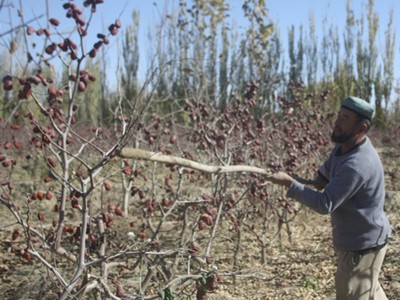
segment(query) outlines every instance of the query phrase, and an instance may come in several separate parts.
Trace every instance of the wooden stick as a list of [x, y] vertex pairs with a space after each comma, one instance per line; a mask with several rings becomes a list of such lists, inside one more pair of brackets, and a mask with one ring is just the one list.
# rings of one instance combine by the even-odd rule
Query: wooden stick
[[246, 172], [255, 173], [270, 176], [271, 172], [265, 169], [260, 168], [246, 165], [215, 166], [206, 165], [187, 159], [168, 155], [164, 155], [158, 152], [152, 152], [140, 149], [132, 148], [123, 148], [118, 154], [119, 157], [128, 159], [145, 160], [158, 162], [168, 164], [173, 164], [208, 173], [225, 173]]

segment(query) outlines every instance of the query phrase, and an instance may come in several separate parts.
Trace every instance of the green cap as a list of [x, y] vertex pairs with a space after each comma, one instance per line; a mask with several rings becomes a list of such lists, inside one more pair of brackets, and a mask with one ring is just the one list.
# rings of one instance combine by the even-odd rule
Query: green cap
[[351, 96], [347, 98], [342, 102], [341, 107], [343, 107], [353, 111], [362, 116], [370, 120], [374, 117], [375, 113], [375, 111], [372, 105], [363, 99], [352, 96]]

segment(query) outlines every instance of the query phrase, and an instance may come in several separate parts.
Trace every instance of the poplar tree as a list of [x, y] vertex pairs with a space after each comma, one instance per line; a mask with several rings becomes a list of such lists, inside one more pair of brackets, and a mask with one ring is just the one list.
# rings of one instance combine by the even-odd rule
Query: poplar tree
[[305, 41], [305, 45], [306, 67], [306, 72], [307, 84], [309, 88], [313, 90], [317, 80], [318, 70], [318, 48], [317, 44], [318, 44], [317, 38], [315, 32], [315, 19], [313, 14], [310, 14], [309, 19], [309, 29], [308, 36]]
[[[369, 0], [367, 7], [367, 16], [368, 28], [367, 33], [364, 33], [364, 18], [362, 18], [361, 27], [358, 32], [357, 49], [357, 64], [358, 78], [357, 82], [358, 96], [368, 101], [371, 101], [374, 81], [376, 75], [377, 59], [376, 37], [379, 26], [379, 17], [374, 11], [374, 0]], [[364, 38], [367, 37], [367, 46], [364, 45]]]
[[390, 12], [389, 20], [385, 34], [385, 51], [383, 57], [383, 81], [382, 79], [383, 87], [383, 98], [385, 102], [385, 112], [388, 108], [392, 93], [394, 77], [394, 66], [396, 38], [396, 31], [393, 27], [393, 13], [394, 15], [393, 8]]
[[345, 97], [354, 93], [354, 63], [355, 41], [355, 31], [356, 19], [353, 10], [351, 6], [351, 0], [346, 0], [346, 25], [344, 33], [344, 39], [343, 43], [344, 49], [344, 72], [345, 77], [342, 82], [343, 90], [341, 97]]
[[132, 11], [132, 22], [126, 29], [122, 47], [123, 66], [124, 68], [121, 78], [121, 85], [125, 98], [129, 101], [133, 101], [138, 93], [138, 80], [139, 58], [138, 34], [139, 30], [139, 21], [140, 15], [138, 11]]
[[301, 24], [299, 29], [300, 35], [297, 41], [297, 47], [295, 46], [296, 42], [295, 35], [295, 29], [293, 25], [289, 31], [289, 61], [290, 65], [289, 78], [290, 82], [297, 84], [301, 83], [304, 80], [302, 79], [303, 73], [304, 47], [303, 42], [303, 27]]

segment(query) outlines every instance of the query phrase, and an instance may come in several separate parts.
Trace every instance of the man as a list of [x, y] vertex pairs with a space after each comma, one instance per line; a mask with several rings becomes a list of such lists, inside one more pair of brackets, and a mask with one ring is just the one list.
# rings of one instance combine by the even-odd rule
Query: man
[[[288, 187], [287, 196], [296, 200], [321, 214], [331, 214], [333, 242], [338, 258], [337, 269], [335, 277], [336, 299], [341, 300], [349, 299], [354, 300], [373, 300], [387, 299], [384, 292], [379, 283], [378, 278], [385, 255], [387, 241], [391, 233], [391, 227], [384, 211], [384, 204], [385, 192], [383, 167], [379, 157], [370, 140], [366, 135], [370, 127], [374, 113], [374, 109], [368, 102], [356, 97], [348, 97], [342, 103], [332, 134], [332, 139], [336, 144], [327, 161], [322, 164], [315, 179], [309, 181], [299, 178], [294, 178], [283, 172], [279, 172], [267, 178], [270, 182]], [[319, 191], [308, 188], [303, 184], [311, 184], [324, 190]]]

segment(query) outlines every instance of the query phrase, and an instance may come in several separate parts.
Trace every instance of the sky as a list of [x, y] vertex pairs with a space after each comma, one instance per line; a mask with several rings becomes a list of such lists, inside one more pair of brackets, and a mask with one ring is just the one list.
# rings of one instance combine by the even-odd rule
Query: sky
[[[148, 41], [148, 32], [158, 24], [166, 8], [171, 13], [178, 10], [179, 0], [104, 0], [105, 4], [98, 5], [97, 12], [92, 21], [92, 26], [100, 32], [119, 17], [124, 25], [131, 23], [133, 10], [138, 10], [140, 14], [140, 65], [139, 73], [144, 74], [147, 67], [146, 62], [152, 59], [149, 55]], [[301, 24], [307, 27], [309, 23], [309, 16], [313, 13], [317, 30], [321, 35], [323, 20], [327, 20], [326, 28], [329, 28], [331, 24], [336, 25], [340, 28], [344, 28], [346, 15], [346, 0], [265, 0], [271, 21], [278, 24], [282, 38], [284, 50], [288, 48], [285, 42], [289, 28], [293, 25], [298, 29]], [[12, 26], [17, 26], [19, 21], [17, 11], [21, 4], [25, 21], [45, 14], [46, 1], [50, 2], [49, 13], [51, 17], [59, 18], [65, 24], [69, 23], [65, 19], [65, 11], [61, 6], [68, 0], [0, 0], [1, 2], [12, 5], [5, 5], [0, 11], [0, 35]], [[375, 0], [375, 9], [379, 16], [381, 26], [377, 40], [378, 46], [383, 49], [384, 43], [384, 34], [390, 10], [394, 9], [395, 28], [400, 28], [400, 0]], [[243, 21], [242, 0], [229, 0], [231, 10], [230, 14], [239, 30]], [[109, 66], [115, 64], [115, 58], [120, 56], [120, 47], [116, 46], [122, 35], [112, 39], [107, 58]], [[361, 17], [362, 5], [366, 5], [367, 0], [353, 0], [352, 4], [356, 17]], [[46, 18], [42, 17], [30, 24], [36, 28], [45, 24]], [[395, 68], [396, 78], [400, 78], [400, 64], [396, 63]], [[0, 39], [0, 47], [9, 42], [6, 35]], [[400, 55], [399, 46], [396, 44], [396, 57]], [[83, 0], [76, 0], [75, 3], [82, 7]]]

